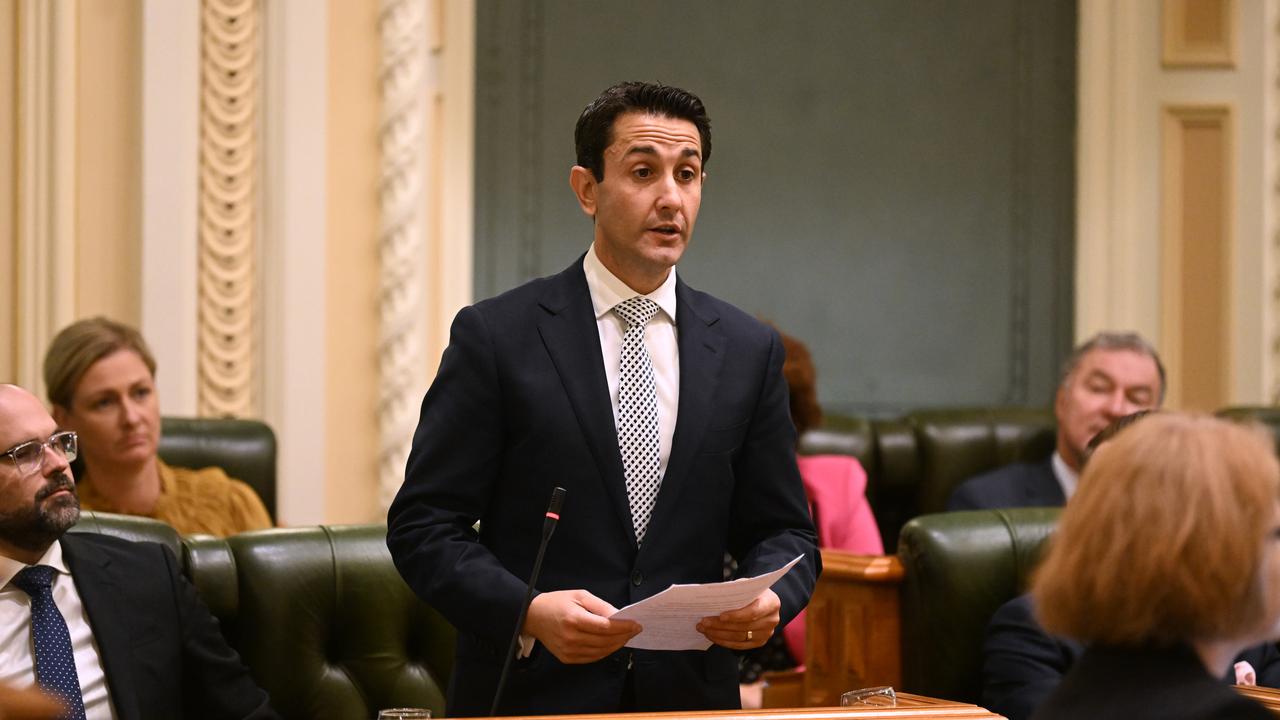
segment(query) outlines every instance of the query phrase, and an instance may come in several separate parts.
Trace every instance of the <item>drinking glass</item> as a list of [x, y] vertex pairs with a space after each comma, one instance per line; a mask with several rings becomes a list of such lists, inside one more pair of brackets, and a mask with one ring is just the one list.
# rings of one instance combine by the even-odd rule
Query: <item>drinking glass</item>
[[429, 709], [417, 708], [391, 708], [380, 710], [376, 720], [423, 720], [431, 718], [431, 712]]
[[892, 686], [877, 686], [847, 692], [841, 695], [841, 706], [863, 706], [896, 707], [896, 694]]

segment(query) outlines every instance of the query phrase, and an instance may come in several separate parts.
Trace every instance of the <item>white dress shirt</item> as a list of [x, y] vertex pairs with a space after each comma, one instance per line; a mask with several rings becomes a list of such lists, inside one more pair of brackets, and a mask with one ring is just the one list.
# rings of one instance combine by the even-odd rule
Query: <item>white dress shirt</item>
[[[113, 720], [115, 716], [100, 655], [88, 617], [64, 559], [60, 543], [55, 541], [36, 564], [51, 566], [57, 571], [52, 584], [53, 599], [68, 627], [87, 720]], [[30, 599], [26, 592], [10, 582], [27, 565], [8, 557], [0, 556], [0, 685], [17, 688], [34, 687], [36, 682], [31, 626]]]
[[[654, 372], [658, 408], [660, 477], [664, 477], [670, 454], [678, 410], [679, 388], [679, 357], [676, 320], [676, 273], [674, 267], [663, 284], [645, 296], [657, 304], [660, 310], [646, 326], [644, 337]], [[594, 243], [585, 256], [583, 266], [593, 305], [616, 428], [618, 421], [621, 348], [627, 323], [611, 310], [619, 303], [639, 295], [608, 270], [596, 256]]]
[[1063, 491], [1065, 500], [1070, 500], [1076, 489], [1078, 482], [1078, 473], [1070, 468], [1056, 450], [1051, 457], [1051, 462], [1054, 473]]

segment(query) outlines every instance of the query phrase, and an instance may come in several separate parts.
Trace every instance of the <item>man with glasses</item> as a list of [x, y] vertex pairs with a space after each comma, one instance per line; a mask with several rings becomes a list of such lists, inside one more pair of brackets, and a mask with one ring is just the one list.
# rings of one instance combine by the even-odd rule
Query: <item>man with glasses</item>
[[176, 559], [165, 547], [93, 534], [65, 534], [80, 518], [79, 504], [69, 465], [78, 451], [75, 433], [59, 431], [51, 416], [33, 395], [14, 385], [0, 385], [0, 550], [0, 687], [37, 686], [66, 705], [68, 718], [156, 718], [165, 717], [274, 718], [266, 693], [255, 685], [243, 663], [221, 635], [218, 625], [191, 585], [178, 572]]

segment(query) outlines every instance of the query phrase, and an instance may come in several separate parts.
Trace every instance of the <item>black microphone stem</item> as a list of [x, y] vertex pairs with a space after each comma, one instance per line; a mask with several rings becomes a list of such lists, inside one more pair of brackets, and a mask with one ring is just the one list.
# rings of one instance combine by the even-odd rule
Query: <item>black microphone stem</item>
[[555, 528], [566, 491], [560, 487], [555, 487], [553, 492], [542, 530], [542, 536], [531, 573], [526, 592], [512, 637], [507, 651], [492, 705], [490, 715], [496, 716], [509, 671], [519, 644], [520, 632], [524, 624], [541, 567], [547, 546]]

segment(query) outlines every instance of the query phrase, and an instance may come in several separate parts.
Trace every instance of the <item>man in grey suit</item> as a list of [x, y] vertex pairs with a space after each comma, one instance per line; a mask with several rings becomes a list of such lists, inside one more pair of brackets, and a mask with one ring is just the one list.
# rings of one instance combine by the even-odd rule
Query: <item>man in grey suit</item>
[[1162, 403], [1166, 388], [1165, 370], [1154, 348], [1137, 333], [1101, 332], [1078, 346], [1066, 361], [1054, 405], [1057, 423], [1056, 446], [1053, 454], [1041, 462], [1011, 464], [965, 481], [951, 493], [947, 510], [970, 510], [1018, 507], [1063, 506], [1074, 492], [1089, 440], [1113, 421], [1137, 411], [1157, 408]]

